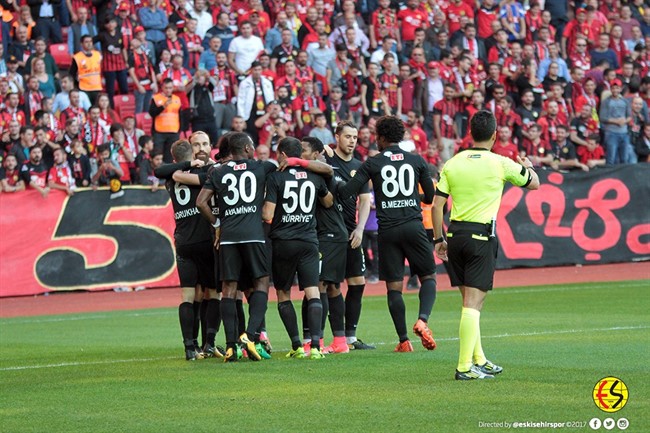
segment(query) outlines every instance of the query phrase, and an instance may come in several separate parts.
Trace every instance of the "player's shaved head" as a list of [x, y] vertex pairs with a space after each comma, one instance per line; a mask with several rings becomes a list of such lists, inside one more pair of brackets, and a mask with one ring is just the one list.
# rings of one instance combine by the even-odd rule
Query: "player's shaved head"
[[244, 155], [244, 156], [248, 155], [247, 147], [252, 146], [252, 141], [248, 134], [241, 132], [236, 132], [231, 135], [229, 141], [231, 153], [233, 156], [237, 155], [239, 156]]

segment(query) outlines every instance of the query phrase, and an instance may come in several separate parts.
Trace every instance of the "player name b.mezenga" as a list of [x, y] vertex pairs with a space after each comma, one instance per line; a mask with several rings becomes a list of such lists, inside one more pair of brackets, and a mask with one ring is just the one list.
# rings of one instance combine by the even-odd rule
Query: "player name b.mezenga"
[[400, 200], [382, 201], [381, 204], [382, 209], [397, 208], [401, 208], [417, 206], [418, 204], [417, 200], [411, 199], [406, 199], [404, 200]]

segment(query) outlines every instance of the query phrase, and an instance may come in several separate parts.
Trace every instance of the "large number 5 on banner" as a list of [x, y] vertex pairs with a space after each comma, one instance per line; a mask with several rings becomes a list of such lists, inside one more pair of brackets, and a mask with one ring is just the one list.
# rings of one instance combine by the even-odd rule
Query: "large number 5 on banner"
[[[149, 188], [128, 187], [125, 196], [118, 201], [109, 200], [108, 191], [80, 191], [68, 199], [62, 211], [52, 239], [57, 246], [42, 253], [35, 262], [35, 277], [42, 286], [55, 290], [88, 289], [121, 285], [142, 285], [165, 278], [173, 271], [175, 264], [170, 236], [156, 225], [160, 223], [150, 221], [148, 209], [164, 208], [170, 200], [168, 194], [153, 194]], [[92, 256], [103, 258], [101, 262], [93, 261]], [[101, 251], [102, 247], [110, 251]]]

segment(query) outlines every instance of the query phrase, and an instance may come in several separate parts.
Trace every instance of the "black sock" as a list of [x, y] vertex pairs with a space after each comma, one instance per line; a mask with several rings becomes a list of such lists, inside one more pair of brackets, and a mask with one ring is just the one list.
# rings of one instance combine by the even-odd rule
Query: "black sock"
[[243, 306], [243, 300], [236, 300], [236, 306], [238, 325], [237, 331], [237, 335], [240, 335], [245, 332], [246, 328], [246, 321], [245, 314]]
[[207, 322], [207, 310], [209, 299], [203, 299], [200, 305], [200, 309], [199, 313], [200, 323], [202, 347], [204, 347], [207, 341], [207, 329], [208, 331]]
[[188, 302], [184, 302], [179, 305], [179, 319], [182, 335], [184, 345], [186, 349], [193, 349], [194, 347], [193, 329], [194, 325], [194, 311], [192, 303]]
[[[261, 333], [266, 331], [266, 326], [265, 315], [264, 318], [258, 329], [255, 334], [255, 341], [259, 341], [260, 339]], [[268, 306], [268, 293], [267, 295], [267, 308]]]
[[419, 293], [419, 318], [427, 322], [431, 313], [433, 307], [436, 299], [436, 279], [434, 278], [432, 279], [428, 279], [423, 281], [420, 288]]
[[323, 311], [322, 304], [320, 298], [309, 299], [307, 303], [308, 305], [308, 319], [310, 331], [311, 343], [311, 349], [320, 349], [320, 343], [322, 316]]
[[329, 312], [329, 303], [328, 298], [326, 293], [320, 293], [320, 298], [322, 306], [322, 310], [321, 331], [320, 336], [323, 337], [328, 314]]
[[194, 301], [193, 306], [194, 316], [193, 331], [193, 339], [196, 345], [198, 345], [198, 337], [200, 329], [201, 322], [200, 321], [200, 314], [201, 302]]
[[310, 339], [310, 332], [308, 318], [308, 300], [303, 295], [301, 306], [302, 331], [303, 340], [307, 340]]
[[405, 305], [401, 291], [389, 290], [387, 295], [389, 311], [391, 315], [397, 333], [401, 342], [408, 340], [407, 330], [405, 316]]
[[222, 298], [220, 307], [226, 341], [228, 347], [234, 348], [238, 335], [238, 319], [235, 299], [227, 298]]
[[342, 294], [339, 294], [335, 297], [328, 299], [329, 307], [329, 316], [330, 324], [333, 336], [338, 337], [345, 336], [344, 320], [345, 312], [345, 302]]
[[216, 299], [211, 299], [207, 301], [206, 314], [206, 323], [207, 343], [215, 347], [215, 338], [220, 326], [221, 319], [220, 308], [220, 300]]
[[365, 286], [365, 284], [360, 285], [349, 285], [347, 293], [345, 297], [345, 335], [350, 337], [356, 336], [356, 329], [360, 318], [362, 303], [362, 298]]
[[292, 350], [295, 350], [302, 346], [300, 339], [298, 330], [297, 319], [296, 313], [293, 305], [291, 301], [286, 301], [278, 303], [278, 309], [281, 319], [290, 338], [292, 343]]
[[268, 298], [268, 293], [261, 291], [254, 291], [249, 298], [249, 321], [247, 331], [248, 337], [253, 341], [259, 341], [259, 329], [264, 319], [267, 308]]

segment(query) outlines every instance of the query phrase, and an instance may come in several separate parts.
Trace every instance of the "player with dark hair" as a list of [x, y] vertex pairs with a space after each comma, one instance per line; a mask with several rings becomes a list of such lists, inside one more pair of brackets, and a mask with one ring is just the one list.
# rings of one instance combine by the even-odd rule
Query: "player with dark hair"
[[[474, 115], [470, 122], [473, 147], [456, 155], [444, 165], [437, 187], [433, 210], [435, 252], [439, 258], [449, 263], [447, 268], [452, 285], [459, 287], [463, 301], [459, 332], [460, 348], [458, 364], [455, 375], [455, 380], [467, 380], [493, 378], [495, 374], [501, 373], [503, 369], [486, 358], [482, 348], [480, 332], [480, 314], [487, 292], [492, 289], [498, 244], [496, 237], [496, 220], [505, 181], [532, 190], [539, 188], [539, 179], [529, 159], [517, 157], [517, 163], [490, 151], [496, 139], [496, 119], [489, 110], [481, 110]], [[449, 196], [453, 197], [450, 225], [446, 237], [442, 233], [443, 208]]]
[[[383, 116], [376, 123], [377, 144], [380, 150], [379, 154], [366, 160], [349, 182], [338, 189], [339, 197], [346, 198], [352, 196], [371, 179], [374, 191], [378, 223], [379, 278], [387, 283], [389, 309], [400, 341], [395, 350], [397, 352], [410, 352], [414, 350], [408, 337], [405, 315], [405, 306], [402, 294], [403, 289], [404, 259], [408, 259], [412, 274], [417, 274], [421, 283], [419, 298], [420, 302], [418, 319], [413, 328], [414, 333], [419, 336], [424, 347], [429, 350], [435, 349], [436, 344], [427, 323], [436, 298], [435, 264], [433, 260], [433, 248], [428, 238], [422, 222], [420, 202], [431, 203], [433, 199], [434, 188], [427, 164], [421, 156], [403, 151], [398, 145], [403, 139], [405, 132], [404, 124], [399, 118], [391, 116]], [[420, 185], [424, 194], [421, 198], [416, 185]]]
[[[199, 304], [196, 300], [196, 288], [199, 284], [216, 295], [216, 281], [211, 233], [210, 227], [197, 211], [196, 200], [201, 190], [199, 186], [183, 184], [173, 179], [175, 170], [187, 170], [205, 179], [205, 172], [199, 169], [204, 166], [204, 161], [193, 159], [194, 154], [191, 144], [185, 140], [178, 140], [171, 145], [171, 152], [175, 164], [165, 164], [154, 171], [157, 178], [166, 179], [165, 185], [172, 202], [176, 224], [174, 235], [177, 265], [182, 294], [182, 302], [179, 306], [179, 318], [187, 360], [203, 359], [204, 354], [195, 341], [198, 329]], [[216, 332], [214, 320], [209, 320], [208, 328], [212, 328], [212, 332], [208, 331], [206, 350], [212, 354], [223, 355], [214, 348], [214, 341]], [[218, 321], [213, 308], [208, 317]]]
[[[300, 290], [304, 292], [308, 306], [308, 319], [311, 344], [309, 357], [314, 360], [323, 358], [320, 346], [323, 313], [319, 290], [319, 247], [316, 226], [316, 204], [317, 198], [323, 207], [331, 207], [333, 203], [333, 196], [329, 191], [323, 178], [300, 167], [296, 167], [283, 171], [278, 171], [269, 175], [266, 186], [266, 196], [263, 211], [263, 219], [272, 223], [269, 236], [272, 240], [272, 263], [273, 279], [278, 298], [278, 311], [291, 340], [292, 348], [287, 357], [302, 358], [306, 356], [300, 338], [295, 310], [291, 301], [290, 291], [294, 276], [297, 272]], [[299, 158], [302, 153], [301, 141], [292, 137], [286, 137], [278, 143], [278, 161], [281, 163], [289, 158]]]
[[[361, 312], [363, 294], [365, 287], [365, 260], [362, 248], [363, 233], [370, 211], [371, 196], [367, 185], [363, 185], [355, 195], [339, 200], [343, 210], [344, 221], [348, 232], [348, 248], [346, 258], [346, 268], [345, 275], [348, 287], [345, 299], [345, 333], [348, 350], [360, 350], [375, 349], [375, 346], [369, 345], [357, 339], [356, 332]], [[336, 147], [333, 151], [329, 146], [325, 147], [326, 153], [326, 161], [334, 167], [335, 172], [334, 177], [337, 182], [348, 182], [361, 165], [361, 161], [354, 158], [354, 151], [357, 145], [358, 135], [358, 129], [351, 121], [343, 121], [338, 124], [335, 133]], [[335, 290], [328, 290], [329, 301], [339, 302], [335, 298], [341, 297], [340, 288]], [[345, 352], [344, 348], [338, 343], [326, 348], [327, 352]], [[338, 319], [332, 318], [333, 322], [338, 323]], [[358, 198], [358, 215], [357, 212], [357, 196]], [[337, 314], [334, 310], [329, 314]]]
[[[328, 312], [332, 312], [330, 316], [331, 328], [334, 339], [333, 343], [324, 349], [324, 353], [349, 353], [349, 348], [346, 341], [344, 320], [345, 310], [345, 303], [340, 291], [340, 284], [345, 279], [346, 261], [348, 245], [348, 233], [343, 216], [343, 208], [334, 195], [334, 205], [328, 208], [318, 204], [316, 211], [317, 230], [321, 260], [320, 280], [319, 285], [320, 297], [323, 308], [323, 318], [321, 328], [324, 330]], [[324, 145], [317, 137], [303, 137], [302, 142], [302, 159], [315, 160], [323, 157]], [[306, 299], [303, 299], [303, 339], [307, 335], [308, 329], [307, 322], [308, 308]], [[335, 192], [335, 183], [332, 177], [328, 182], [328, 190]], [[328, 292], [337, 295], [329, 299]]]
[[[260, 361], [261, 357], [256, 347], [259, 338], [256, 334], [263, 322], [267, 306], [268, 296], [269, 276], [267, 254], [262, 223], [262, 206], [267, 175], [278, 169], [273, 163], [253, 160], [254, 144], [246, 133], [234, 133], [228, 138], [232, 160], [212, 172], [197, 200], [197, 206], [201, 213], [217, 229], [216, 236], [220, 244], [219, 267], [223, 281], [222, 290], [221, 312], [227, 343], [225, 362], [237, 361], [236, 349], [238, 325], [236, 302], [238, 283], [244, 268], [252, 280], [253, 291], [249, 298], [249, 320], [246, 332], [241, 334], [239, 339], [246, 347], [249, 359]], [[324, 174], [332, 174], [331, 168], [322, 163], [310, 162], [312, 171], [320, 170]], [[219, 219], [212, 213], [209, 202], [216, 194], [219, 211]], [[288, 164], [303, 164], [307, 167], [307, 161], [293, 159]]]

